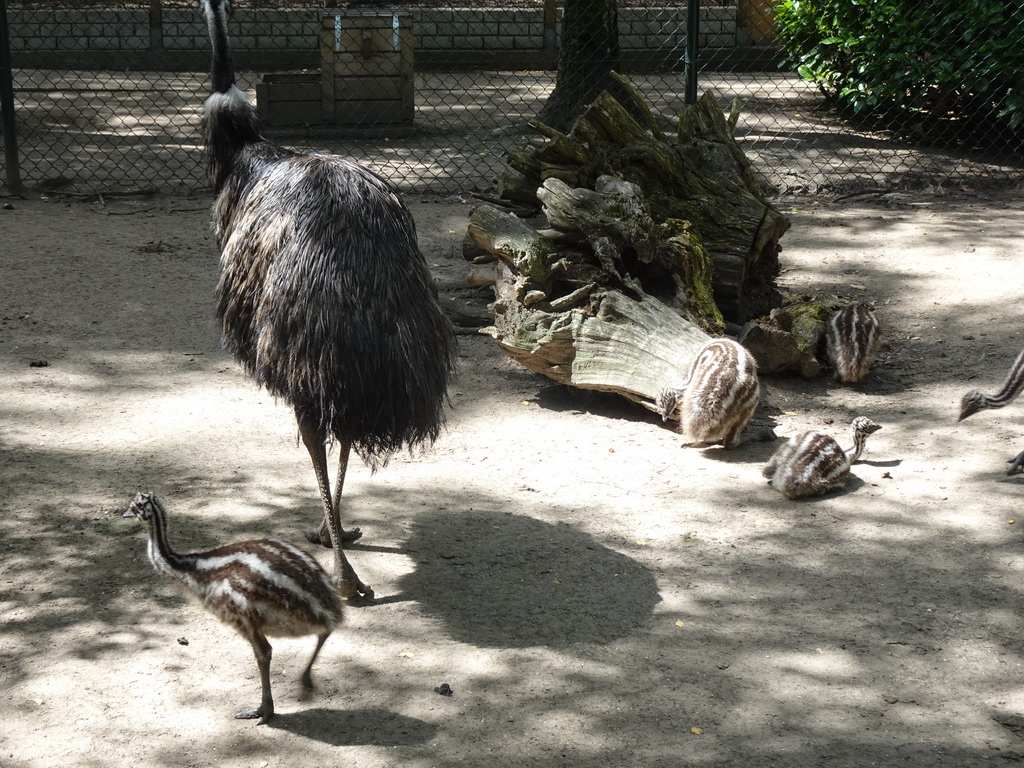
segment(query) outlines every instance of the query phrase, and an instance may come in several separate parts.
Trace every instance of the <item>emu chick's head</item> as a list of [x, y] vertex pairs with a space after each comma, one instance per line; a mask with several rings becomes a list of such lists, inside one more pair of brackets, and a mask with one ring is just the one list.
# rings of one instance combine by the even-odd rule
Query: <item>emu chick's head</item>
[[134, 517], [144, 522], [148, 523], [156, 517], [158, 503], [154, 494], [150, 492], [138, 492], [132, 501], [129, 507], [121, 517], [128, 518]]
[[866, 436], [870, 435], [883, 428], [868, 417], [859, 416], [854, 419], [851, 424], [855, 433]]
[[682, 398], [681, 391], [677, 389], [665, 388], [660, 391], [655, 402], [655, 406], [663, 421], [667, 421], [668, 419], [678, 406]]
[[961, 412], [958, 421], [961, 421], [975, 413], [986, 408], [986, 399], [984, 394], [977, 390], [968, 392], [964, 395], [961, 401]]

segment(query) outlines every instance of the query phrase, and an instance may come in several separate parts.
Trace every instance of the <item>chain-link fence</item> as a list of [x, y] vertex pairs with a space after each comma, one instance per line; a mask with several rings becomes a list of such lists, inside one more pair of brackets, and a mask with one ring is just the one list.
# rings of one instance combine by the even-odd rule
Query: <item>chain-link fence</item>
[[[489, 189], [511, 147], [536, 136], [529, 124], [554, 88], [561, 25], [566, 11], [561, 0], [484, 0], [466, 8], [414, 2], [398, 7], [372, 2], [337, 9], [304, 0], [284, 4], [257, 0], [237, 4], [230, 24], [240, 85], [257, 103], [272, 136], [291, 147], [348, 153], [407, 190], [453, 193]], [[208, 91], [209, 42], [194, 0], [66, 1], [60, 4], [7, 0], [18, 173], [26, 187], [84, 192], [138, 188], [185, 191], [205, 188], [199, 130], [202, 103]], [[700, 92], [710, 89], [725, 103], [739, 97], [745, 106], [735, 134], [767, 185], [782, 190], [855, 189], [918, 182], [1017, 177], [1024, 163], [1020, 130], [999, 119], [984, 131], [968, 128], [942, 138], [920, 131], [921, 112], [907, 113], [900, 122], [873, 123], [838, 109], [817, 84], [800, 78], [778, 43], [771, 0], [724, 0], [699, 6]], [[659, 6], [619, 0], [619, 67], [649, 102], [658, 119], [670, 127], [684, 102], [686, 5]], [[1016, 34], [1017, 50], [1024, 49], [1024, 28], [1009, 25], [1001, 34]], [[1008, 20], [1024, 18], [1024, 3], [1009, 3]], [[945, 122], [954, 126], [965, 117], [949, 112]]]

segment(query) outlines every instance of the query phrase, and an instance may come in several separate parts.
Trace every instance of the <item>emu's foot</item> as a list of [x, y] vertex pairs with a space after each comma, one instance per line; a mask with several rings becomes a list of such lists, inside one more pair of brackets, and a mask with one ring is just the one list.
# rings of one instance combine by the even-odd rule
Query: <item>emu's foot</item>
[[1024, 451], [1023, 451], [1009, 462], [1010, 466], [1006, 473], [1008, 475], [1012, 475], [1024, 472]]
[[357, 605], [365, 605], [372, 604], [375, 595], [374, 590], [357, 579], [351, 581], [343, 579], [339, 581], [339, 590], [341, 594], [350, 604]]
[[239, 712], [235, 715], [235, 719], [258, 719], [257, 725], [261, 725], [265, 724], [273, 717], [274, 713], [273, 705], [268, 706], [262, 705], [252, 710], [246, 710]]
[[[326, 524], [322, 524], [320, 528], [315, 530], [308, 530], [304, 532], [304, 536], [310, 543], [320, 545], [328, 549], [333, 549], [328, 530]], [[341, 541], [342, 545], [356, 541], [362, 537], [363, 533], [358, 527], [341, 531]]]

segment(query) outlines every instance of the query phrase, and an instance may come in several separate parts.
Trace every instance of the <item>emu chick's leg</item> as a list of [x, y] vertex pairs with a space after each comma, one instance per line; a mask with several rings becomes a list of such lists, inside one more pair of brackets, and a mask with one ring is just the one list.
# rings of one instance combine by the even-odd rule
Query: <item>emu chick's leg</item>
[[755, 441], [767, 442], [776, 440], [777, 436], [771, 427], [762, 427], [753, 431], [749, 430], [744, 432], [746, 425], [730, 432], [722, 442], [725, 449], [733, 449], [738, 447], [743, 444]]
[[260, 674], [262, 689], [262, 697], [261, 704], [258, 708], [239, 712], [235, 715], [235, 719], [252, 719], [259, 718], [257, 725], [265, 724], [274, 716], [274, 705], [271, 691], [270, 670], [270, 663], [272, 655], [272, 648], [266, 637], [256, 632], [250, 640], [255, 654]]
[[1024, 450], [1009, 462], [1010, 466], [1006, 473], [1008, 475], [1012, 475], [1020, 472], [1024, 472]]
[[330, 634], [330, 632], [326, 632], [318, 636], [318, 641], [313, 653], [300, 679], [304, 691], [309, 692], [314, 688], [311, 673], [312, 669], [322, 647]]
[[[372, 589], [360, 581], [356, 573], [348, 561], [342, 546], [342, 536], [344, 532], [340, 523], [340, 509], [332, 503], [327, 467], [325, 437], [319, 429], [306, 423], [300, 417], [299, 422], [300, 435], [310, 456], [316, 476], [324, 510], [324, 518], [335, 555], [335, 575], [342, 595], [348, 599], [363, 597], [371, 600], [374, 594]], [[344, 442], [340, 444], [342, 462], [342, 466], [346, 466], [350, 451], [350, 446]], [[344, 480], [343, 475], [338, 478], [339, 488]]]

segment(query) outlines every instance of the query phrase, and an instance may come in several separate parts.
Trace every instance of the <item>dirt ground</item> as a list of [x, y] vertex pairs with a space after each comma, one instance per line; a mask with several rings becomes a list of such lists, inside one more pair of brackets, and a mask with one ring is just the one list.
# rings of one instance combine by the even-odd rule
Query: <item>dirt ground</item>
[[[995, 391], [1023, 344], [1019, 238], [1024, 229], [1020, 192], [954, 190], [827, 200], [784, 199], [794, 227], [784, 238], [782, 285], [796, 292], [828, 291], [875, 303], [886, 333], [882, 359], [858, 387], [786, 378], [767, 379], [759, 420], [784, 437], [812, 427], [845, 436], [850, 418], [864, 413], [883, 425], [844, 492], [811, 501], [789, 502], [763, 482], [759, 470], [776, 446], [757, 442], [733, 451], [689, 448], [645, 410], [614, 397], [568, 390], [516, 366], [487, 337], [464, 334], [447, 431], [430, 452], [398, 456], [376, 475], [356, 462], [346, 483], [346, 520], [366, 532], [350, 559], [379, 596], [376, 606], [347, 608], [345, 626], [329, 639], [317, 664], [315, 697], [301, 702], [297, 680], [313, 639], [277, 640], [272, 667], [278, 715], [269, 727], [231, 719], [260, 696], [256, 666], [246, 643], [153, 573], [139, 524], [119, 517], [138, 488], [156, 491], [170, 510], [172, 541], [182, 550], [267, 534], [299, 541], [320, 511], [312, 473], [288, 409], [257, 389], [220, 348], [211, 301], [217, 266], [205, 197], [116, 198], [97, 203], [12, 199], [0, 215], [0, 695], [0, 765], [6, 766], [652, 766], [969, 766], [1024, 761], [1024, 510], [1024, 478], [1004, 476], [1006, 461], [1024, 447], [1024, 414], [1019, 403], [957, 423], [959, 397], [971, 387]], [[411, 199], [424, 250], [443, 282], [465, 274], [460, 248], [469, 206], [453, 200]]]

